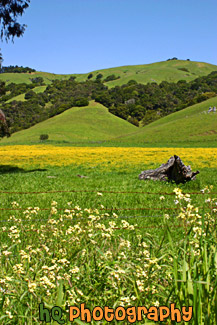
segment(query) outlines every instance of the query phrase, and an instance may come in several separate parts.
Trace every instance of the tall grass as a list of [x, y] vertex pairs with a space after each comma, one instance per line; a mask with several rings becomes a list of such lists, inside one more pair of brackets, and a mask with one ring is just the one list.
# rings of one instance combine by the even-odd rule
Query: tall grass
[[[135, 220], [128, 221], [118, 217], [115, 213], [99, 213], [100, 201], [95, 209], [82, 209], [69, 202], [66, 210], [60, 214], [57, 209], [59, 203], [52, 201], [49, 216], [42, 218], [38, 207], [28, 207], [23, 213], [16, 211], [1, 228], [0, 241], [1, 245], [0, 292], [0, 319], [2, 324], [33, 324], [38, 323], [38, 306], [42, 301], [48, 309], [57, 304], [67, 310], [67, 305], [79, 305], [84, 302], [91, 310], [96, 306], [109, 306], [113, 308], [120, 306], [157, 306], [175, 303], [177, 308], [184, 306], [193, 306], [193, 317], [192, 324], [215, 324], [217, 315], [216, 302], [216, 278], [217, 274], [216, 235], [216, 199], [206, 198], [207, 203], [211, 209], [209, 213], [205, 213], [192, 205], [190, 196], [182, 194], [181, 190], [175, 189], [176, 195], [175, 204], [180, 206], [176, 218], [179, 223], [179, 228], [173, 229], [174, 218], [165, 215], [161, 225], [166, 231], [156, 232], [155, 236], [141, 226], [137, 226]], [[14, 207], [18, 206], [18, 202], [13, 202]]]

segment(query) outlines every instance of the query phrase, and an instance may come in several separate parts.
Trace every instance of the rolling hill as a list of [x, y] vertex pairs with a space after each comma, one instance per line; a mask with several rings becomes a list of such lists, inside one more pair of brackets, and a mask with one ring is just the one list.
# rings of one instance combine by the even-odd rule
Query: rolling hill
[[147, 125], [142, 130], [135, 134], [127, 136], [121, 139], [122, 144], [129, 143], [136, 145], [148, 146], [152, 145], [157, 146], [173, 146], [178, 144], [182, 146], [217, 146], [217, 112], [208, 113], [209, 107], [217, 106], [217, 96], [201, 103], [188, 107], [178, 112], [176, 112]]
[[[103, 76], [102, 80], [113, 74], [117, 77], [119, 76], [119, 79], [107, 82], [105, 83], [109, 87], [113, 87], [117, 85], [121, 85], [126, 83], [130, 80], [135, 80], [139, 83], [145, 84], [149, 82], [155, 82], [159, 83], [162, 81], [175, 82], [182, 80], [190, 81], [200, 76], [208, 75], [211, 71], [217, 71], [217, 66], [207, 63], [190, 61], [180, 60], [171, 60], [169, 61], [165, 61], [149, 64], [141, 65], [125, 66], [112, 68], [93, 71], [93, 80], [100, 72]], [[69, 79], [72, 75], [77, 77], [76, 81], [85, 81], [90, 73], [82, 74], [70, 74], [64, 75], [41, 72], [34, 72], [32, 73], [2, 73], [0, 76], [0, 80], [10, 83], [12, 82], [17, 83], [31, 83], [31, 78], [39, 77], [43, 77], [46, 84], [50, 84], [54, 79], [65, 80], [63, 79]]]
[[49, 134], [49, 143], [65, 143], [72, 144], [77, 143], [100, 142], [135, 132], [139, 129], [138, 128], [124, 120], [117, 117], [108, 112], [108, 109], [102, 105], [91, 101], [88, 107], [74, 107], [66, 111], [61, 114], [39, 123], [28, 129], [14, 133], [10, 138], [4, 138], [1, 140], [1, 144], [26, 144], [39, 143], [39, 138], [41, 134]]
[[0, 145], [13, 144], [38, 144], [40, 134], [49, 134], [49, 139], [47, 143], [55, 144], [78, 145], [92, 145], [97, 146], [102, 144], [108, 146], [171, 147], [179, 146], [182, 147], [216, 147], [217, 143], [217, 112], [207, 113], [210, 106], [217, 106], [217, 96], [201, 103], [189, 107], [160, 119], [142, 128], [138, 128], [124, 120], [117, 117], [109, 113], [107, 109], [102, 105], [91, 101], [88, 107], [75, 107], [70, 109], [59, 115], [37, 124], [31, 128], [14, 133], [10, 138], [2, 138]]

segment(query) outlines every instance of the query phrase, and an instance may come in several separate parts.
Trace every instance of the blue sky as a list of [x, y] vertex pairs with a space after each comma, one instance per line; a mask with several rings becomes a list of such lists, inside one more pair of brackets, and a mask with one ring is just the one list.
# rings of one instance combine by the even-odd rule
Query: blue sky
[[161, 61], [174, 57], [217, 64], [217, 23], [216, 19], [217, 7], [217, 0], [31, 0], [30, 6], [19, 21], [27, 24], [27, 28], [23, 36], [7, 43], [2, 41], [1, 48], [4, 59], [3, 66], [11, 65], [28, 66], [40, 71], [44, 71], [56, 73], [83, 73], [99, 69], [126, 65], [145, 64]]

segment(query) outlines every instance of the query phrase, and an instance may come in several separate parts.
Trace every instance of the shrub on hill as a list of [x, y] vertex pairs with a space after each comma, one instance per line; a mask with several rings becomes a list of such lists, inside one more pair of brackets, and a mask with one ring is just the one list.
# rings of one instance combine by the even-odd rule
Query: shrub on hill
[[93, 77], [93, 73], [90, 73], [87, 78], [90, 79]]
[[32, 90], [31, 90], [26, 93], [24, 98], [27, 100], [35, 96], [37, 94]]
[[96, 77], [96, 80], [98, 80], [102, 79], [103, 75], [104, 74], [99, 73]]
[[104, 82], [107, 82], [115, 80], [120, 79], [120, 76], [116, 76], [114, 74], [107, 76], [104, 80]]
[[74, 81], [76, 78], [76, 76], [70, 76], [69, 81]]
[[75, 102], [75, 106], [80, 107], [84, 106], [88, 106], [89, 102], [88, 99], [83, 97], [84, 98], [78, 98]]
[[139, 127], [139, 121], [134, 117], [129, 116], [127, 119], [128, 122], [138, 127]]
[[36, 77], [34, 78], [30, 78], [30, 79], [35, 86], [36, 86], [36, 83], [38, 87], [39, 86], [45, 85], [44, 80], [42, 77]]
[[176, 60], [178, 60], [178, 58], [175, 57], [167, 59], [167, 61]]
[[1, 96], [5, 95], [6, 91], [5, 82], [0, 81], [0, 96]]
[[17, 66], [2, 66], [1, 70], [0, 72], [3, 73], [29, 73], [34, 72], [37, 70], [27, 67], [22, 67], [22, 66], [20, 67], [16, 65]]
[[48, 140], [49, 137], [48, 134], [41, 134], [40, 137], [40, 141], [43, 141]]
[[182, 68], [178, 68], [178, 70], [186, 72], [190, 72], [189, 71], [188, 69], [183, 67], [184, 68], [180, 67]]

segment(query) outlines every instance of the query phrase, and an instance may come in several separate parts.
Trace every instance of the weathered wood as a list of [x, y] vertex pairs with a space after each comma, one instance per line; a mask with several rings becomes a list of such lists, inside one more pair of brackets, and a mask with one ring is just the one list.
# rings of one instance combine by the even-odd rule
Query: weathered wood
[[1, 109], [0, 110], [0, 136], [5, 136], [9, 137], [10, 136], [10, 132], [8, 127], [5, 115]]
[[185, 181], [195, 180], [197, 174], [199, 174], [199, 171], [194, 172], [192, 171], [190, 166], [185, 166], [179, 156], [174, 155], [166, 162], [168, 163], [163, 164], [158, 168], [154, 170], [146, 170], [142, 172], [139, 176], [140, 181], [141, 180], [147, 180], [151, 179], [152, 180], [171, 181], [175, 181], [177, 184], [187, 182]]

